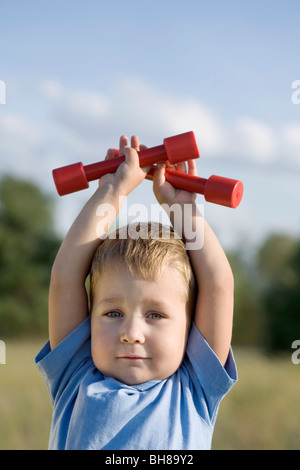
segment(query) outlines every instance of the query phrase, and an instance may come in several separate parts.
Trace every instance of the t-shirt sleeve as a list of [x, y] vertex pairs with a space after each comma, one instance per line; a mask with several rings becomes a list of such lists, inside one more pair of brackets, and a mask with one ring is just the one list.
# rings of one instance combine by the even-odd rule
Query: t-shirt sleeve
[[237, 370], [231, 346], [225, 366], [223, 366], [214, 352], [200, 332], [193, 323], [190, 333], [186, 351], [191, 367], [190, 373], [194, 388], [195, 393], [199, 392], [199, 395], [205, 396], [210, 423], [214, 424], [216, 417], [219, 405], [222, 399], [237, 381]]
[[51, 351], [49, 340], [34, 359], [37, 367], [43, 376], [46, 382], [53, 406], [58, 401], [64, 391], [68, 387], [76, 387], [76, 377], [84, 375], [84, 368], [87, 370], [94, 365], [91, 356], [90, 327], [90, 318], [88, 317], [74, 330], [65, 338]]

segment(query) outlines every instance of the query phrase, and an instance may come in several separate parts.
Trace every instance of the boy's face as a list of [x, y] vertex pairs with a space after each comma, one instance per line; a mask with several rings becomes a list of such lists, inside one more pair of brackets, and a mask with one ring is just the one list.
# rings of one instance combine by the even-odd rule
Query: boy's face
[[106, 376], [112, 377], [128, 385], [138, 384], [151, 380], [162, 380], [173, 374], [181, 364], [185, 349], [189, 327], [186, 298], [181, 278], [173, 268], [165, 268], [156, 281], [143, 279], [138, 276], [133, 277], [126, 268], [114, 271], [113, 266], [100, 275], [95, 287], [91, 323], [92, 356], [96, 367]]

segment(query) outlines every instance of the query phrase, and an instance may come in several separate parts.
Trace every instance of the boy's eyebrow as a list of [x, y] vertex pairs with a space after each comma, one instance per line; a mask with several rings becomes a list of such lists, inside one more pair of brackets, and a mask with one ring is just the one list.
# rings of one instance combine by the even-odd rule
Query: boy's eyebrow
[[108, 297], [100, 300], [101, 303], [113, 303], [120, 302], [124, 301], [124, 298], [121, 296], [115, 296], [113, 297]]
[[[119, 296], [115, 295], [117, 296], [107, 297], [100, 300], [99, 299], [99, 303], [103, 304], [105, 304], [126, 303], [126, 299], [122, 296]], [[168, 306], [167, 302], [158, 300], [150, 297], [151, 298], [144, 298], [143, 301], [146, 304], [150, 305], [154, 308], [163, 308]]]

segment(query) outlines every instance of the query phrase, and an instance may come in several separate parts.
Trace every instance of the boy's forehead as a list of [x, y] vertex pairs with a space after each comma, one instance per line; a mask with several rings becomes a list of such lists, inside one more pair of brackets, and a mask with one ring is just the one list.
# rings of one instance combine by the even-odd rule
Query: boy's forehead
[[178, 295], [182, 292], [185, 296], [184, 282], [182, 276], [175, 267], [171, 266], [159, 267], [146, 275], [141, 274], [138, 269], [129, 269], [125, 263], [113, 263], [103, 269], [97, 278], [96, 285], [96, 291], [101, 286], [101, 282], [105, 281], [105, 289], [113, 290], [118, 289], [120, 285], [127, 285], [133, 282], [137, 285], [139, 282], [143, 289], [155, 290], [157, 293], [161, 293], [167, 295], [171, 292], [178, 291]]
[[180, 275], [176, 267], [166, 263], [163, 265], [155, 264], [148, 270], [142, 270], [137, 266], [128, 266], [127, 263], [122, 260], [117, 261], [112, 259], [111, 263], [100, 270], [99, 276], [111, 276], [113, 281], [117, 274], [119, 278], [130, 279], [135, 280], [139, 279], [149, 281], [158, 282], [159, 280], [168, 276], [174, 278]]

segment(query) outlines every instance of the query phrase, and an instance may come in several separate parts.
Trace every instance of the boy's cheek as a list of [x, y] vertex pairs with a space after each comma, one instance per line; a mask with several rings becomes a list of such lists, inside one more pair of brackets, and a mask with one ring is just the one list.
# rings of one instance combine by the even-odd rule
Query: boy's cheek
[[106, 353], [108, 355], [109, 343], [107, 340], [107, 335], [104, 339], [101, 334], [100, 336], [98, 333], [92, 332], [91, 339], [91, 352], [94, 363], [99, 362], [98, 358], [105, 357]]
[[176, 362], [176, 359], [180, 363], [185, 351], [186, 341], [186, 336], [181, 331], [180, 334], [173, 334], [166, 335], [165, 339], [160, 344], [160, 356], [168, 361], [172, 362]]

